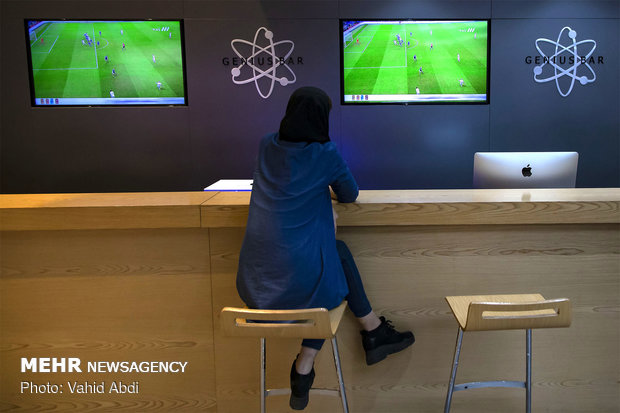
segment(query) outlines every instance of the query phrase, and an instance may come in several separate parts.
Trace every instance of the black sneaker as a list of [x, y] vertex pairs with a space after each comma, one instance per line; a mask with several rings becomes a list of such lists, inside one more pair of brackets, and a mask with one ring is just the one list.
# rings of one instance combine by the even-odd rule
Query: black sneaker
[[396, 331], [390, 321], [381, 316], [380, 318], [381, 322], [380, 326], [371, 331], [361, 331], [363, 347], [366, 353], [366, 359], [367, 365], [372, 365], [384, 359], [389, 355], [400, 351], [413, 344], [415, 340], [413, 333], [409, 331], [401, 332]]
[[311, 389], [315, 375], [314, 367], [311, 372], [304, 375], [300, 374], [296, 371], [295, 362], [294, 360], [291, 370], [290, 377], [291, 392], [289, 404], [292, 409], [297, 410], [304, 410], [309, 401], [309, 390]]

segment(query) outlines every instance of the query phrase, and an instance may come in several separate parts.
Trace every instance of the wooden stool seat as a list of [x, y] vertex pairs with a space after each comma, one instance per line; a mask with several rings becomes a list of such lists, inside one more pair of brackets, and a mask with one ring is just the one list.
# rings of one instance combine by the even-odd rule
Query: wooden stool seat
[[289, 394], [291, 388], [281, 389], [265, 389], [266, 361], [266, 338], [290, 338], [331, 339], [334, 361], [339, 383], [339, 390], [311, 388], [311, 393], [315, 393], [340, 396], [344, 412], [348, 413], [348, 407], [342, 374], [336, 337], [336, 333], [348, 302], [343, 301], [339, 306], [329, 311], [324, 308], [319, 308], [288, 310], [261, 310], [244, 308], [226, 307], [221, 310], [221, 327], [224, 333], [229, 336], [246, 337], [259, 337], [261, 346], [260, 379], [261, 413], [265, 413], [266, 405], [265, 400], [267, 396]]
[[319, 338], [328, 339], [334, 337], [346, 308], [346, 300], [337, 307], [329, 311], [324, 308], [301, 309], [295, 310], [260, 310], [244, 308], [224, 307], [221, 312], [222, 329], [226, 335], [233, 336], [256, 337], [301, 338]]
[[[526, 389], [526, 412], [531, 413], [531, 330], [537, 328], [553, 328], [570, 326], [571, 320], [571, 308], [570, 301], [566, 298], [547, 300], [540, 294], [510, 294], [500, 295], [448, 296], [446, 300], [459, 326], [451, 374], [444, 412], [449, 413], [453, 392], [463, 390], [488, 387], [517, 387]], [[464, 331], [510, 330], [508, 329], [526, 329], [526, 378], [525, 382], [515, 381], [490, 381], [455, 384], [456, 375]]]
[[570, 303], [568, 299], [561, 299], [547, 300], [540, 294], [513, 294], [509, 295], [448, 296], [446, 299], [461, 328], [466, 331], [547, 328], [560, 327], [569, 327], [571, 319]]

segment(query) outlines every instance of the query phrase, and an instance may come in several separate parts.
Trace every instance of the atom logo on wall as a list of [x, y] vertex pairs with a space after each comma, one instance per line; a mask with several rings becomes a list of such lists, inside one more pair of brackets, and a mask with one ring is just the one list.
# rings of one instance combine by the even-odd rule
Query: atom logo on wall
[[[240, 58], [242, 63], [231, 70], [233, 84], [234, 83], [238, 85], [254, 82], [259, 95], [266, 100], [273, 91], [276, 82], [283, 86], [290, 84], [295, 83], [296, 77], [293, 71], [286, 62], [292, 53], [294, 48], [294, 43], [289, 40], [284, 40], [273, 43], [274, 37], [273, 33], [264, 27], [260, 27], [255, 34], [253, 42], [241, 39], [235, 39], [231, 41], [231, 46], [236, 55]], [[247, 45], [251, 47], [251, 52], [249, 56], [244, 56], [238, 49], [238, 45]], [[267, 92], [264, 92], [259, 83], [259, 79], [264, 78], [270, 79], [270, 84]], [[287, 50], [284, 56], [278, 56], [276, 53], [276, 47], [284, 44]], [[289, 77], [285, 76], [278, 76], [278, 68], [287, 69]], [[266, 40], [267, 44], [263, 47], [258, 44], [259, 40]], [[263, 88], [267, 82], [261, 82]]]
[[[537, 39], [535, 43], [537, 49], [543, 59], [543, 64], [534, 67], [534, 80], [538, 83], [543, 83], [551, 81], [555, 81], [558, 91], [562, 97], [568, 96], [571, 92], [576, 81], [583, 85], [596, 81], [596, 75], [589, 63], [591, 57], [596, 47], [596, 42], [590, 39], [588, 40], [577, 41], [577, 32], [569, 27], [564, 27], [560, 32], [556, 42], [549, 39], [541, 38]], [[555, 52], [548, 57], [541, 48], [543, 43], [552, 44], [555, 48]], [[561, 86], [559, 79], [567, 75], [570, 79], [570, 84], [565, 92]], [[586, 55], [578, 54], [578, 46], [587, 45], [591, 48]], [[567, 32], [568, 41], [568, 45], [564, 46], [561, 42], [565, 32]], [[553, 68], [553, 74], [549, 73], [551, 68]], [[549, 64], [549, 69], [544, 68]], [[546, 77], [542, 77], [544, 72]]]

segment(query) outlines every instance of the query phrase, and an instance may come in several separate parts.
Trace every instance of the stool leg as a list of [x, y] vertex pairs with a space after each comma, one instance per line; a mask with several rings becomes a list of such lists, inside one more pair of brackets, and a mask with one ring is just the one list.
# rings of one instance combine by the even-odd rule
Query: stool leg
[[342, 373], [338, 348], [336, 337], [334, 336], [331, 340], [332, 347], [333, 351], [334, 360], [338, 377], [339, 383], [339, 389], [344, 413], [348, 413], [348, 405]]
[[266, 411], [265, 383], [266, 361], [266, 345], [265, 338], [261, 336], [260, 341], [260, 353], [261, 351], [260, 358], [260, 395], [261, 413], [265, 413]]
[[531, 413], [531, 399], [532, 377], [532, 330], [527, 328], [526, 333], [526, 413]]
[[454, 389], [455, 381], [458, 365], [463, 336], [463, 331], [459, 326], [453, 361], [453, 363], [450, 380], [445, 404], [444, 413], [449, 413], [451, 404], [452, 397]]

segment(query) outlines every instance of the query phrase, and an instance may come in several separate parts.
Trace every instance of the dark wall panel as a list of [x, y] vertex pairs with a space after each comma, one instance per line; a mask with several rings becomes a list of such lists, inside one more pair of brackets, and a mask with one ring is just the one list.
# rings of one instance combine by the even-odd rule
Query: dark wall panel
[[184, 8], [187, 17], [202, 19], [215, 19], [236, 20], [254, 19], [264, 16], [271, 19], [294, 18], [332, 18], [336, 15], [338, 7], [338, 0], [296, 0], [292, 2], [289, 0], [266, 0], [261, 1], [251, 0], [222, 0], [194, 1], [190, 0], [184, 2]]
[[473, 152], [488, 149], [488, 106], [423, 106], [344, 107], [342, 117], [343, 153], [360, 186], [365, 189], [387, 189], [456, 188], [470, 188], [472, 184]]
[[540, 18], [555, 19], [561, 19], [582, 18], [586, 19], [597, 18], [620, 18], [620, 6], [617, 0], [511, 0], [497, 0], [493, 2], [493, 18], [507, 18], [512, 19], [517, 18], [536, 19]]
[[[330, 133], [334, 141], [339, 143], [338, 120], [341, 108], [337, 105], [338, 87], [338, 43], [332, 40], [338, 38], [337, 24], [328, 19], [276, 19], [268, 21], [259, 18], [235, 22], [194, 20], [187, 22], [189, 39], [192, 45], [187, 51], [191, 58], [189, 79], [196, 87], [192, 89], [191, 118], [191, 133], [193, 145], [194, 176], [196, 185], [203, 187], [222, 177], [229, 178], [251, 178], [259, 140], [265, 134], [277, 130], [290, 95], [297, 87], [310, 85], [322, 88], [336, 101], [331, 114]], [[244, 84], [234, 84], [231, 72], [242, 64], [241, 57], [249, 58], [252, 54], [252, 47], [245, 42], [254, 43], [255, 36], [258, 47], [269, 48], [270, 42], [265, 36], [266, 31], [263, 27], [272, 33], [276, 58], [285, 56], [291, 52], [286, 65], [274, 69], [269, 63], [270, 53], [257, 53], [253, 62], [255, 70], [246, 65], [242, 66], [236, 82], [248, 82]], [[234, 53], [230, 43], [234, 40], [240, 56]], [[280, 79], [286, 79], [284, 86]]]
[[[315, 85], [328, 91], [334, 102], [329, 131], [364, 189], [410, 188], [470, 188], [474, 152], [489, 150], [576, 150], [581, 153], [578, 186], [620, 186], [619, 116], [620, 110], [619, 60], [620, 16], [618, 1], [520, 1], [502, 0], [474, 1], [279, 0], [179, 1], [50, 1], [6, 0], [1, 2], [0, 60], [0, 154], [1, 192], [66, 192], [198, 190], [220, 178], [248, 178], [252, 173], [258, 140], [262, 135], [277, 129], [290, 93], [298, 86]], [[30, 108], [23, 21], [24, 17], [77, 18], [184, 18], [189, 106], [170, 108]], [[339, 102], [339, 53], [338, 18], [492, 18], [491, 105], [464, 105], [340, 107]], [[604, 56], [604, 64], [593, 66], [597, 79], [593, 84], [575, 86], [569, 97], [562, 98], [553, 83], [535, 83], [532, 64], [525, 63], [525, 56], [536, 56], [535, 40], [540, 37], [554, 39], [566, 24], [578, 32], [578, 40], [593, 39], [598, 43], [595, 55]], [[258, 31], [257, 47], [269, 47], [261, 27], [271, 30], [276, 44], [276, 55], [286, 54], [291, 41], [294, 45], [289, 66], [297, 81], [283, 86], [277, 79], [292, 76], [283, 65], [275, 69], [259, 61], [254, 72], [246, 65], [238, 78], [248, 83], [234, 84], [231, 71], [240, 65], [230, 43], [235, 39], [252, 43]], [[245, 58], [252, 53], [250, 45], [235, 43]], [[260, 97], [271, 89], [271, 77], [276, 78], [269, 99]]]
[[[390, 105], [386, 106], [354, 107], [348, 106], [342, 108], [341, 127], [344, 156], [362, 188], [371, 189], [468, 188], [472, 185], [473, 152], [488, 149], [489, 105], [409, 105]], [[490, 18], [491, 1], [341, 1], [340, 18], [403, 18], [426, 19], [453, 18]]]
[[[580, 152], [577, 186], [618, 186], [620, 153], [620, 134], [618, 117], [620, 112], [620, 94], [618, 52], [619, 48], [618, 19], [499, 19], [493, 22], [492, 52], [492, 97], [490, 135], [491, 151], [576, 151]], [[526, 58], [539, 56], [535, 45], [538, 38], [545, 38], [556, 42], [559, 34], [564, 27], [569, 27], [576, 32], [577, 54], [584, 57], [592, 50], [593, 42], [578, 43], [592, 38], [597, 43], [592, 55], [598, 63], [589, 64], [594, 74], [584, 65], [579, 65], [573, 71], [568, 62], [563, 66], [567, 72], [554, 71], [549, 63], [537, 79], [551, 79], [557, 75], [558, 84], [553, 80], [543, 83], [534, 82], [535, 62], [528, 64]], [[542, 42], [539, 47], [549, 56], [555, 52], [555, 45]], [[566, 47], [570, 45], [566, 29], [559, 43]], [[596, 81], [583, 85], [577, 80], [583, 76]], [[566, 95], [572, 84], [572, 90], [563, 98], [559, 91]]]
[[452, 19], [491, 18], [491, 0], [453, 0], [451, 1], [441, 0], [343, 0], [340, 3], [340, 17], [345, 18], [385, 18], [438, 19]]
[[2, 157], [2, 192], [94, 192], [143, 191], [147, 188], [153, 191], [169, 191], [189, 186], [187, 161], [190, 157], [187, 110], [152, 109], [147, 113], [134, 109], [107, 108], [94, 110], [90, 109], [65, 109], [55, 110], [40, 108], [28, 117], [15, 117], [16, 122], [9, 121], [3, 128]]
[[1, 190], [5, 193], [58, 192], [165, 191], [179, 190], [190, 187], [188, 164], [190, 158], [189, 111], [187, 107], [165, 108], [68, 108], [30, 107], [23, 19], [35, 17], [64, 18], [133, 18], [137, 16], [157, 18], [182, 18], [182, 4], [166, 1], [106, 2], [77, 2], [73, 1], [43, 2], [43, 1], [2, 2], [2, 46], [1, 95], [2, 99], [1, 154]]

